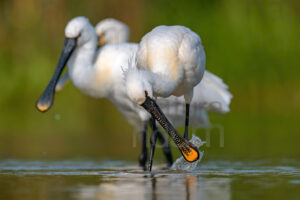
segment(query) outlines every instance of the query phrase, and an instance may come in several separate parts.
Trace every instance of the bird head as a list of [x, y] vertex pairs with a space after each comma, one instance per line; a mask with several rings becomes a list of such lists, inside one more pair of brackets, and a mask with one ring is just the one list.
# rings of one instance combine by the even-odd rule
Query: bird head
[[153, 99], [153, 94], [152, 87], [149, 81], [145, 71], [134, 68], [129, 68], [125, 73], [125, 86], [126, 84], [127, 93], [130, 99], [134, 102], [140, 105], [142, 105], [146, 100], [146, 96], [147, 96]]
[[[65, 29], [65, 39], [62, 52], [58, 63], [55, 71], [48, 85], [36, 103], [36, 107], [39, 111], [44, 112], [50, 109], [54, 101], [55, 87], [60, 76], [66, 64], [76, 48], [76, 47], [80, 46], [84, 46], [87, 48], [96, 48], [97, 36], [93, 27], [90, 23], [88, 19], [84, 17], [76, 17], [71, 20], [67, 25]], [[96, 40], [93, 42], [87, 42], [91, 40]]]
[[99, 45], [102, 46], [109, 43], [117, 43], [128, 42], [130, 33], [130, 30], [128, 26], [122, 22], [118, 20], [111, 18], [106, 18], [108, 19], [101, 20], [95, 27], [96, 32], [99, 38]]
[[76, 45], [79, 46], [87, 44], [89, 41], [94, 40], [96, 44], [97, 40], [97, 35], [94, 28], [86, 17], [79, 16], [81, 17], [76, 17], [69, 21], [65, 29], [65, 37], [68, 38], [77, 38], [77, 41]]

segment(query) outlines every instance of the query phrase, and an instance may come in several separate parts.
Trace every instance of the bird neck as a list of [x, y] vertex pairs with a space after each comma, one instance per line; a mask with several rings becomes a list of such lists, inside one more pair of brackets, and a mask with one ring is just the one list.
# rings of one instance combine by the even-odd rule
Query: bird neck
[[81, 46], [77, 48], [76, 48], [71, 57], [68, 63], [69, 71], [69, 75], [74, 85], [80, 89], [86, 87], [86, 86], [91, 79], [93, 72], [93, 59], [95, 55], [96, 48], [92, 48], [91, 46]]
[[158, 96], [162, 97], [166, 97], [171, 96], [175, 89], [176, 89], [177, 85], [173, 80], [167, 77], [163, 76], [159, 74], [144, 70], [143, 69], [144, 76], [147, 81], [152, 85], [153, 94], [156, 98]]
[[105, 31], [104, 30], [104, 34], [110, 34], [110, 39], [106, 42], [109, 43], [121, 43], [128, 42], [129, 40], [130, 31], [129, 30], [127, 26], [123, 25], [115, 25], [113, 23], [109, 30]]
[[119, 31], [118, 36], [118, 42], [121, 43], [128, 42], [129, 40], [129, 34], [130, 34], [128, 29], [129, 28], [125, 27], [122, 26]]
[[75, 86], [82, 92], [89, 96], [96, 98], [103, 98], [106, 94], [107, 87], [101, 84], [102, 76], [100, 75], [104, 76], [105, 75], [98, 72], [100, 71], [96, 68], [94, 60], [95, 60], [97, 56], [96, 52], [97, 42], [92, 40], [91, 42], [79, 47], [75, 50], [68, 63], [69, 69], [69, 75], [71, 80]]

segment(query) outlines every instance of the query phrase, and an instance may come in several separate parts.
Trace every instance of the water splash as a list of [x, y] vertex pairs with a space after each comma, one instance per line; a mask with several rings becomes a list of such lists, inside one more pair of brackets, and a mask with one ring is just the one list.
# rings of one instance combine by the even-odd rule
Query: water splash
[[[192, 163], [187, 162], [182, 156], [175, 161], [172, 166], [171, 169], [176, 170], [180, 170], [191, 171], [195, 169], [202, 158], [204, 153], [203, 151], [199, 151], [199, 159], [196, 161]], [[198, 148], [204, 145], [206, 142], [201, 140], [200, 138], [194, 135], [193, 135], [191, 140], [189, 141], [193, 144]]]

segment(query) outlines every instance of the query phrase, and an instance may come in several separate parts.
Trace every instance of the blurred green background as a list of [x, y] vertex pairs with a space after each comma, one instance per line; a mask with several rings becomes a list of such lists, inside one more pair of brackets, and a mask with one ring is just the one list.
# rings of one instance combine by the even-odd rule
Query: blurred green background
[[[296, 0], [219, 0], [191, 1], [169, 0], [165, 1], [157, 0], [145, 1], [133, 0], [129, 1], [113, 0], [106, 1], [52, 0], [0, 0], [0, 159], [10, 158], [37, 159], [90, 158], [136, 160], [139, 152], [139, 145], [133, 146], [134, 130], [110, 102], [104, 99], [96, 100], [83, 95], [71, 84], [56, 96], [55, 104], [49, 112], [42, 114], [35, 109], [34, 104], [51, 77], [58, 60], [64, 38], [64, 27], [69, 20], [76, 16], [87, 16], [94, 25], [104, 18], [113, 17], [125, 22], [131, 29], [131, 41], [138, 42], [140, 38], [154, 27], [163, 24], [170, 25], [179, 24], [189, 27], [201, 36], [207, 56], [207, 69], [224, 79], [234, 96], [230, 113], [225, 115], [211, 113], [211, 122], [217, 126], [223, 125], [225, 138], [224, 147], [220, 147], [217, 130], [212, 130], [211, 146], [206, 149], [208, 159], [217, 156], [245, 158], [281, 158], [285, 157], [299, 158], [300, 154], [299, 142], [300, 98], [299, 90], [300, 36], [300, 2]], [[198, 134], [205, 140], [205, 130], [199, 130]]]

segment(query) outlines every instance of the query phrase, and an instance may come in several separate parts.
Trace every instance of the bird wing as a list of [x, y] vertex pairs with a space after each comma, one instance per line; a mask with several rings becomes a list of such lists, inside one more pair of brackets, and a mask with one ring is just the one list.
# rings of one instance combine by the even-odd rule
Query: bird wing
[[[212, 111], [221, 113], [225, 113], [230, 111], [230, 103], [232, 98], [232, 94], [228, 90], [228, 86], [224, 83], [222, 79], [212, 73], [205, 71], [202, 80], [199, 84], [194, 87], [194, 94], [193, 99], [190, 106], [190, 124], [195, 127], [207, 127], [210, 125], [209, 118], [206, 111]], [[185, 115], [185, 100], [183, 96], [178, 97], [174, 96], [171, 96], [167, 98], [158, 98], [157, 101], [161, 108], [168, 118], [176, 127], [184, 125]]]
[[59, 80], [57, 83], [55, 88], [55, 92], [58, 92], [62, 90], [67, 84], [69, 80], [69, 76], [67, 71]]
[[229, 108], [231, 100], [233, 96], [232, 95], [228, 90], [228, 86], [225, 84], [221, 78], [205, 70], [204, 75], [202, 81], [196, 86], [194, 88], [194, 94], [192, 104], [192, 106], [197, 106], [201, 105], [202, 108], [209, 111], [213, 111], [221, 113], [225, 113], [230, 111], [230, 108]]
[[202, 79], [205, 68], [206, 62], [206, 57], [205, 53], [200, 36], [195, 33], [189, 29], [185, 27], [177, 26], [182, 29], [182, 32], [184, 32], [183, 37], [178, 50], [178, 56], [180, 63], [184, 68], [185, 74], [185, 82], [187, 82], [187, 85], [192, 86], [196, 86], [201, 80]]
[[[178, 97], [174, 96], [171, 96], [167, 98], [159, 98], [158, 97], [157, 102], [164, 113], [174, 126], [177, 127], [184, 126], [185, 118], [185, 100], [183, 96]], [[196, 107], [196, 105], [194, 105], [190, 111], [190, 125], [196, 128], [203, 127], [209, 127], [210, 125], [209, 118], [207, 114], [206, 110], [200, 107]]]

